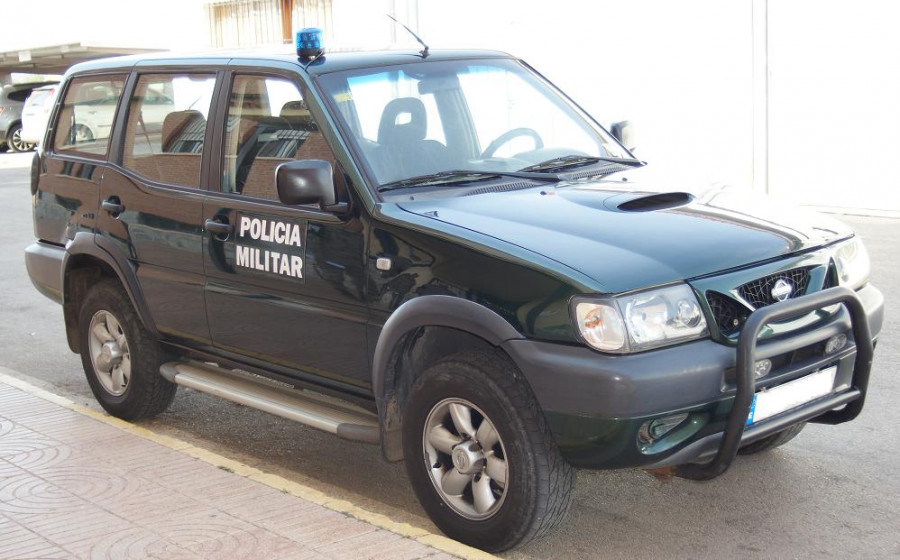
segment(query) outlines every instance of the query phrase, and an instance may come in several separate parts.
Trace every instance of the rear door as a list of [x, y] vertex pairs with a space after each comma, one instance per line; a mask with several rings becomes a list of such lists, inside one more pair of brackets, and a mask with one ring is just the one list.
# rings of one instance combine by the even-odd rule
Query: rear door
[[250, 73], [237, 72], [230, 78], [223, 118], [224, 142], [218, 193], [211, 192], [203, 213], [209, 227], [204, 239], [207, 279], [207, 307], [213, 344], [246, 362], [284, 369], [284, 373], [321, 383], [324, 379], [361, 388], [370, 386], [366, 343], [364, 226], [358, 216], [340, 217], [311, 206], [287, 206], [278, 201], [274, 177], [278, 165], [296, 159], [318, 159], [331, 161], [345, 200], [349, 200], [344, 178], [323, 135], [306, 106], [300, 88], [288, 75]]
[[[203, 203], [205, 196], [207, 137], [212, 131], [207, 125], [217, 80], [216, 71], [169, 71], [147, 70], [133, 75], [130, 99], [123, 106], [118, 144], [122, 151], [110, 157], [117, 163], [106, 174], [101, 185], [98, 243], [128, 258], [136, 269], [143, 293], [159, 331], [170, 340], [194, 346], [209, 344], [210, 339], [206, 318], [203, 286], [205, 282], [202, 257]], [[92, 117], [97, 119], [104, 109], [98, 104]]]
[[115, 73], [75, 77], [68, 82], [59, 108], [49, 144], [45, 148], [41, 162], [40, 190], [34, 194], [35, 235], [39, 240], [64, 245], [79, 235], [92, 235], [95, 229], [101, 181], [107, 169], [107, 157], [110, 147], [110, 131], [115, 115], [115, 109], [108, 114], [108, 121], [103, 129], [92, 131], [79, 119], [86, 105], [95, 100], [96, 92], [102, 90], [115, 107], [125, 88], [127, 73]]

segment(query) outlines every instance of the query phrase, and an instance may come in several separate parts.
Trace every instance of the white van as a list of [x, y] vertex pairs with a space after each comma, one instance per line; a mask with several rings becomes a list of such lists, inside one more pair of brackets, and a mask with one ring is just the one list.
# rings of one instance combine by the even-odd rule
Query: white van
[[59, 88], [58, 83], [34, 89], [26, 100], [22, 114], [22, 126], [21, 137], [23, 141], [32, 144], [39, 144], [43, 139], [46, 129], [49, 116], [54, 104], [57, 92]]

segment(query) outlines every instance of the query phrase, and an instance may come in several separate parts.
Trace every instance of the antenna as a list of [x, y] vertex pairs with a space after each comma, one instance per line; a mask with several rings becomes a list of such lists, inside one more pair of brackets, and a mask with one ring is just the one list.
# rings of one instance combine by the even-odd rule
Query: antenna
[[399, 21], [391, 14], [386, 14], [388, 17], [401, 26], [410, 34], [415, 38], [417, 42], [423, 46], [423, 50], [419, 51], [423, 59], [427, 57], [429, 53], [429, 48], [427, 44], [415, 33], [407, 26]]

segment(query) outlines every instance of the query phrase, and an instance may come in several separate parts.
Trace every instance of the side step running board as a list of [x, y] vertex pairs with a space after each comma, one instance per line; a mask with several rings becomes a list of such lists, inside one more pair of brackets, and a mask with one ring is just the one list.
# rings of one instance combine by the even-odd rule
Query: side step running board
[[160, 368], [161, 375], [171, 382], [257, 409], [331, 433], [345, 439], [375, 444], [380, 443], [378, 418], [374, 413], [345, 402], [306, 390], [297, 390], [257, 376], [219, 367], [214, 365], [195, 361], [182, 362], [178, 361], [163, 364]]

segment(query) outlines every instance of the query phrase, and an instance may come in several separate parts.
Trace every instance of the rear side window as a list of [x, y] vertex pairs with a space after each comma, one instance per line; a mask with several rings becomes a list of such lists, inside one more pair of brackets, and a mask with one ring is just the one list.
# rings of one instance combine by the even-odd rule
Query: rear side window
[[76, 78], [70, 82], [57, 120], [53, 145], [56, 152], [94, 158], [106, 156], [118, 102], [124, 87], [125, 75]]
[[8, 95], [8, 99], [20, 102], [25, 102], [28, 96], [31, 91], [30, 89], [23, 90], [12, 92]]
[[188, 187], [199, 187], [201, 162], [207, 123], [215, 82], [215, 74], [148, 74], [140, 76], [130, 102], [123, 151], [123, 165], [141, 176], [157, 182]]

